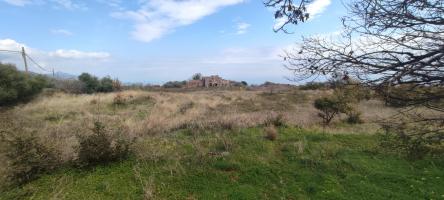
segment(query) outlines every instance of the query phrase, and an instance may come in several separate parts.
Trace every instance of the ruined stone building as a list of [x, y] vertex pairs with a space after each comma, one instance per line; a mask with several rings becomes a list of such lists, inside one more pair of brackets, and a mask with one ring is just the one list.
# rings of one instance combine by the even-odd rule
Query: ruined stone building
[[228, 80], [223, 79], [220, 77], [216, 75], [212, 75], [214, 76], [209, 76], [203, 77], [199, 80], [191, 80], [187, 82], [186, 87], [189, 88], [195, 88], [204, 87], [208, 88], [215, 87], [229, 87], [231, 86], [231, 82]]

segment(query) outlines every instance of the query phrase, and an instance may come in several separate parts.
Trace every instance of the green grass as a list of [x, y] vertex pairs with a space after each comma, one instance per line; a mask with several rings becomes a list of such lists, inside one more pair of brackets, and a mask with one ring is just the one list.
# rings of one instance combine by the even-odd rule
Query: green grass
[[[387, 153], [378, 147], [376, 136], [370, 135], [328, 135], [320, 133], [304, 131], [296, 128], [281, 128], [276, 141], [265, 140], [262, 128], [253, 128], [238, 131], [209, 133], [194, 133], [190, 131], [180, 131], [176, 133], [147, 139], [152, 148], [164, 148], [166, 153], [158, 154], [155, 160], [133, 158], [122, 162], [87, 170], [67, 168], [42, 177], [22, 187], [5, 191], [0, 194], [0, 199], [143, 199], [145, 194], [151, 194], [156, 199], [404, 199], [444, 199], [444, 159], [430, 158], [418, 161], [412, 161]], [[222, 143], [229, 144], [228, 150]]]

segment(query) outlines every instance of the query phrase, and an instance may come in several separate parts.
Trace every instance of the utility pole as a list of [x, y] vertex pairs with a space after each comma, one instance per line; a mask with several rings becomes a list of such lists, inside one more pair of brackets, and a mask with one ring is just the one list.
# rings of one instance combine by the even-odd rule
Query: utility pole
[[29, 74], [27, 61], [26, 56], [25, 48], [23, 46], [22, 48], [22, 56], [24, 61], [25, 69], [26, 73]]

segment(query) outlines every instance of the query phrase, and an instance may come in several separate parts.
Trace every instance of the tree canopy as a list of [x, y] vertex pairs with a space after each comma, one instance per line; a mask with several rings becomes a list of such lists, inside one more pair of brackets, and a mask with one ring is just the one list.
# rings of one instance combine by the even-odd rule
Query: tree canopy
[[4, 64], [0, 63], [0, 106], [12, 105], [21, 102], [29, 100], [33, 97], [39, 93], [48, 85], [48, 81], [45, 77], [38, 75], [31, 74], [27, 74], [18, 70], [14, 65], [8, 64]]

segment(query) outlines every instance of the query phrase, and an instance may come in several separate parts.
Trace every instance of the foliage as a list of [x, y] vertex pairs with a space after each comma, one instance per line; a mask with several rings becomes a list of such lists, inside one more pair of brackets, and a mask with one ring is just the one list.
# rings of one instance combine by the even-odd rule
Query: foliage
[[84, 93], [90, 94], [98, 92], [102, 92], [105, 93], [110, 92], [117, 91], [121, 90], [121, 85], [120, 81], [116, 80], [113, 80], [108, 76], [101, 79], [100, 80], [96, 77], [87, 73], [82, 73], [78, 78], [84, 85]]
[[334, 118], [336, 116], [341, 113], [343, 113], [347, 112], [350, 108], [346, 102], [334, 97], [325, 97], [317, 99], [314, 102], [314, 107], [320, 111], [321, 112], [317, 115], [322, 118], [324, 126], [325, 125], [329, 125]]
[[201, 73], [197, 73], [193, 75], [191, 79], [194, 80], [201, 80], [202, 78], [202, 74]]
[[98, 92], [105, 92], [103, 93], [111, 92], [115, 91], [114, 85], [114, 81], [109, 77], [105, 77], [100, 80], [100, 84], [98, 90]]
[[97, 77], [91, 75], [87, 73], [83, 73], [77, 78], [82, 82], [83, 82], [85, 86], [84, 91], [86, 93], [91, 94], [98, 91], [99, 87], [100, 87], [100, 83]]
[[23, 72], [18, 71], [14, 65], [0, 63], [0, 106], [12, 105], [20, 102], [27, 101], [31, 99], [38, 94], [48, 85], [48, 81], [44, 76], [29, 74], [28, 75]]
[[405, 156], [411, 159], [422, 159], [429, 154], [441, 156], [444, 151], [444, 143], [442, 143], [442, 137], [444, 137], [444, 131], [440, 127], [436, 127], [434, 123], [426, 121], [419, 123], [412, 121], [412, 117], [404, 119], [395, 119], [401, 122], [389, 121], [383, 124], [383, 126], [385, 133], [380, 137], [381, 141], [381, 146], [385, 147], [400, 154]]
[[328, 83], [322, 82], [309, 82], [303, 85], [299, 86], [299, 89], [304, 90], [315, 90], [324, 89], [328, 89], [329, 87]]
[[79, 145], [77, 149], [78, 155], [78, 162], [80, 166], [85, 167], [94, 166], [102, 164], [106, 164], [110, 162], [125, 158], [129, 155], [129, 142], [123, 139], [116, 139], [112, 136], [108, 134], [105, 126], [100, 122], [95, 122], [92, 129], [93, 134], [84, 136], [79, 136]]
[[10, 184], [23, 184], [39, 177], [43, 173], [51, 171], [60, 165], [60, 160], [57, 152], [43, 143], [40, 139], [33, 135], [34, 133], [29, 134], [21, 132], [18, 130], [14, 130], [18, 132], [11, 133], [9, 132], [2, 132], [0, 136], [0, 143], [3, 147], [1, 148], [2, 154], [6, 157], [8, 165], [7, 166], [7, 179]]
[[165, 88], [182, 88], [185, 84], [186, 86], [186, 81], [168, 81], [170, 82], [166, 82], [163, 86]]
[[362, 113], [361, 113], [357, 111], [351, 110], [353, 111], [350, 111], [346, 113], [348, 117], [347, 116], [346, 122], [350, 124], [362, 124], [364, 122], [361, 117]]

